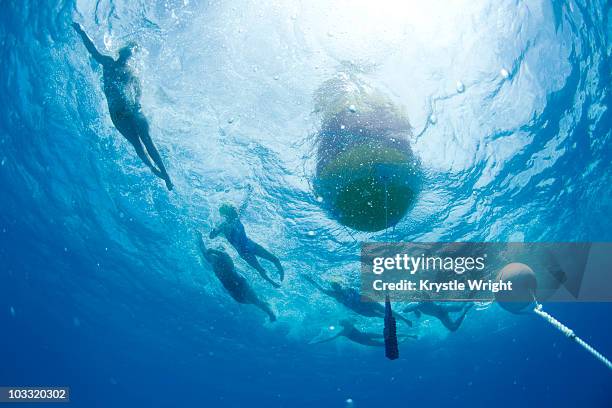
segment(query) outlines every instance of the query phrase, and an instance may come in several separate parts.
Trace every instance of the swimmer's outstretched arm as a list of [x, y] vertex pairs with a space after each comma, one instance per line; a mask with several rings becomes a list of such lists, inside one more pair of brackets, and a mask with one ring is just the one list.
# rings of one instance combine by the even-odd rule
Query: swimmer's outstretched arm
[[210, 262], [210, 258], [207, 252], [207, 249], [203, 240], [202, 234], [199, 231], [195, 234], [197, 234], [198, 245], [202, 254], [206, 261]]
[[311, 284], [317, 289], [327, 295], [332, 296], [332, 292], [326, 289], [320, 285], [310, 277], [306, 275], [302, 275], [303, 279], [304, 279]]
[[89, 52], [92, 57], [99, 63], [103, 65], [109, 65], [115, 62], [111, 57], [103, 55], [97, 50], [95, 46], [91, 40], [78, 23], [73, 23], [72, 25], [75, 30], [81, 37], [84, 44], [86, 48]]
[[343, 332], [341, 332], [331, 337], [321, 340], [313, 342], [308, 343], [310, 344], [319, 344], [331, 341], [343, 335]]

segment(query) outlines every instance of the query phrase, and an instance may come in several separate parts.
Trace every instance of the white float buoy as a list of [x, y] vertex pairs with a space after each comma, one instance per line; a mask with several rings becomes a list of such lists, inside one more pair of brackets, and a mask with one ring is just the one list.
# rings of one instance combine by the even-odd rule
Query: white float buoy
[[537, 288], [537, 281], [534, 271], [527, 265], [520, 263], [510, 263], [503, 268], [498, 274], [497, 279], [502, 282], [512, 283], [512, 291], [499, 291], [495, 293], [495, 297], [501, 307], [512, 313], [520, 313], [526, 310], [535, 303], [535, 295]]
[[508, 70], [507, 70], [504, 68], [503, 67], [500, 71], [500, 75], [505, 79], [509, 78], [510, 74], [509, 74]]
[[457, 81], [456, 85], [456, 89], [458, 93], [463, 93], [465, 90], [465, 86], [461, 81]]

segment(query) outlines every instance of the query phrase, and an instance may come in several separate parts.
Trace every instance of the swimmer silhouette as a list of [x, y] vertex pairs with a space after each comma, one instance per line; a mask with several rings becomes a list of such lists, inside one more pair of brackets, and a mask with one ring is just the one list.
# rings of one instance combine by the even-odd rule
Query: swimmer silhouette
[[[211, 240], [222, 233], [228, 241], [236, 250], [241, 257], [260, 274], [260, 276], [270, 283], [275, 287], [280, 287], [280, 285], [272, 280], [267, 274], [266, 270], [262, 267], [257, 258], [260, 257], [271, 262], [276, 266], [281, 282], [284, 278], [284, 271], [279, 259], [261, 246], [247, 237], [244, 227], [239, 218], [239, 213], [233, 205], [223, 204], [219, 209], [219, 213], [226, 219], [223, 223], [211, 231], [210, 236]], [[243, 203], [241, 210], [245, 207]]]
[[133, 44], [123, 47], [119, 52], [119, 56], [117, 60], [98, 52], [93, 43], [78, 23], [73, 23], [73, 27], [80, 36], [86, 48], [95, 61], [102, 65], [103, 73], [104, 90], [112, 122], [117, 129], [133, 146], [138, 156], [151, 170], [155, 175], [164, 180], [168, 190], [172, 190], [173, 185], [165, 168], [161, 158], [149, 134], [149, 125], [142, 111], [140, 103], [141, 92], [140, 83], [127, 63], [137, 45]]
[[237, 302], [243, 304], [252, 304], [264, 311], [269, 317], [270, 321], [275, 321], [277, 318], [267, 303], [259, 299], [257, 295], [249, 285], [245, 278], [236, 271], [233, 262], [228, 254], [220, 250], [211, 249], [207, 249], [200, 233], [198, 233], [198, 241], [199, 247], [205, 260], [210, 263], [216, 276], [233, 299]]
[[[379, 347], [380, 346], [385, 346], [384, 339], [384, 335], [379, 333], [361, 332], [347, 319], [344, 319], [339, 322], [342, 328], [339, 333], [329, 338], [309, 343], [312, 344], [318, 344], [328, 342], [342, 336], [356, 343], [367, 346]], [[398, 336], [404, 341], [409, 338], [415, 339], [418, 337], [414, 335], [405, 335], [403, 336]]]
[[[417, 318], [424, 314], [435, 317], [450, 331], [456, 331], [462, 323], [468, 311], [473, 306], [473, 302], [466, 305], [461, 304], [443, 305], [433, 302], [428, 301], [426, 302], [421, 302], [407, 307], [403, 310], [405, 313], [414, 312]], [[449, 313], [454, 312], [462, 312], [462, 314], [456, 320], [452, 320]]]
[[[312, 284], [317, 289], [323, 293], [333, 298], [344, 306], [358, 314], [367, 317], [385, 317], [385, 307], [379, 303], [372, 300], [368, 300], [367, 296], [360, 295], [358, 291], [352, 288], [344, 287], [335, 282], [330, 283], [331, 290], [323, 287], [308, 276], [303, 276], [305, 280]], [[405, 322], [408, 326], [412, 326], [412, 322], [399, 314], [396, 314], [395, 317]]]

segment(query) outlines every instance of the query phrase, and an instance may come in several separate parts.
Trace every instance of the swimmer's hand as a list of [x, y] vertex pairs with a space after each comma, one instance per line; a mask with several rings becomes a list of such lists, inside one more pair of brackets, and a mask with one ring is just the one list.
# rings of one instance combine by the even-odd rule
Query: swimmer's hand
[[209, 235], [209, 238], [212, 239], [216, 238], [220, 233], [221, 232], [221, 228], [219, 227], [220, 228], [215, 228], [212, 230], [211, 231]]
[[203, 256], [206, 261], [210, 262], [210, 259], [208, 253], [208, 249], [205, 244], [203, 238], [203, 237], [200, 231], [196, 231], [196, 235], [198, 243], [198, 246]]
[[310, 276], [303, 274], [301, 275], [300, 275], [303, 279], [311, 283], [315, 283], [313, 279]]

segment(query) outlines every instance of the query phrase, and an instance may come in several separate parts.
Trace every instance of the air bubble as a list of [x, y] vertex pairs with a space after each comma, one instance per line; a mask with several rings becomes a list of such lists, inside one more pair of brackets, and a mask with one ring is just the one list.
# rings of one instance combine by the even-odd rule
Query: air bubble
[[279, 76], [277, 75], [276, 75], [272, 78], [276, 81], [279, 80]]
[[465, 90], [465, 86], [461, 81], [457, 81], [456, 85], [456, 89], [458, 93], [463, 93]]

